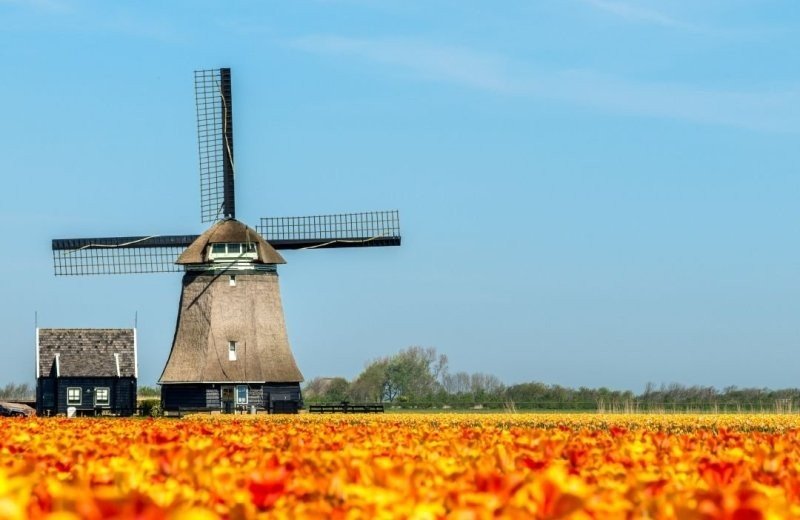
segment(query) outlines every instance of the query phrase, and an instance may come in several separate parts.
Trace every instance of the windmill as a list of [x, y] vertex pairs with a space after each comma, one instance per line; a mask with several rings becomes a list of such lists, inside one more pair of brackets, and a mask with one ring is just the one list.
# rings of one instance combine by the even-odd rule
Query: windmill
[[165, 235], [64, 239], [51, 241], [56, 276], [169, 272], [184, 272], [177, 324], [171, 350], [159, 381], [164, 410], [256, 408], [276, 412], [295, 412], [302, 403], [299, 386], [303, 379], [288, 343], [276, 267], [285, 262], [278, 250], [392, 246], [401, 245], [398, 211], [387, 211], [295, 217], [261, 218], [255, 229], [236, 220], [234, 183], [236, 171], [234, 159], [231, 78], [230, 68], [194, 71], [200, 165], [201, 221], [212, 226], [200, 235]]

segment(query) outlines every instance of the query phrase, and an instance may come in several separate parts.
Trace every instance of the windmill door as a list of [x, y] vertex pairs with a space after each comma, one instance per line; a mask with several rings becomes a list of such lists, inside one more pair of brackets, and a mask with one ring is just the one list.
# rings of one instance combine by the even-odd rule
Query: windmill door
[[234, 409], [234, 387], [231, 385], [223, 385], [221, 388], [221, 394], [222, 408], [224, 413], [233, 413]]

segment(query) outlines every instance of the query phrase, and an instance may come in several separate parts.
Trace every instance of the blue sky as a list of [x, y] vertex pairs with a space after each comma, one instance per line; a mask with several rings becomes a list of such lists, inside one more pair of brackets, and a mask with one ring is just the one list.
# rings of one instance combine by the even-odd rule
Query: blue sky
[[646, 382], [777, 387], [800, 386], [800, 246], [796, 237], [800, 215], [800, 67], [800, 6], [797, 2], [593, 0], [494, 2], [321, 1], [305, 2], [87, 2], [64, 0], [0, 0], [0, 91], [4, 108], [0, 135], [3, 183], [0, 231], [7, 240], [0, 305], [0, 381], [34, 381], [34, 312], [43, 327], [126, 327], [138, 312], [141, 384], [155, 383], [171, 345], [180, 289], [180, 274], [54, 278], [49, 248], [51, 238], [201, 233], [192, 70], [232, 67], [237, 171], [237, 217], [253, 226], [259, 217], [400, 209], [403, 247], [287, 252], [281, 285], [291, 344], [304, 376], [357, 376], [366, 361], [412, 345], [433, 346], [450, 357], [451, 370], [492, 372], [508, 383], [527, 381], [642, 390]]

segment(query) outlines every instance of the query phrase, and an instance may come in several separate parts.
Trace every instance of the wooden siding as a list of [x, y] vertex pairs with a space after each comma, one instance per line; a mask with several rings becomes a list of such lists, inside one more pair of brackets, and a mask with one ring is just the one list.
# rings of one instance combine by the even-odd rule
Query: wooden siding
[[[79, 415], [93, 414], [104, 411], [117, 415], [131, 415], [135, 413], [137, 388], [136, 379], [131, 377], [104, 377], [92, 378], [88, 377], [68, 378], [40, 377], [37, 381], [36, 403], [37, 415], [62, 415], [67, 413], [68, 406], [74, 406]], [[109, 388], [109, 406], [95, 406], [95, 388]], [[81, 388], [81, 405], [67, 405], [67, 389], [73, 387]]]
[[206, 406], [209, 408], [221, 409], [220, 389], [217, 385], [216, 387], [206, 387]]
[[183, 408], [203, 409], [207, 407], [207, 397], [206, 388], [211, 385], [193, 384], [188, 384], [184, 385], [162, 385], [161, 392], [163, 410], [177, 410]]
[[36, 394], [36, 402], [37, 414], [42, 415], [43, 410], [48, 409], [54, 409], [56, 405], [55, 398], [55, 380], [52, 378], [39, 378]]
[[267, 398], [270, 402], [279, 401], [296, 401], [302, 405], [302, 398], [299, 384], [295, 385], [289, 385], [267, 384], [262, 387], [263, 398], [266, 402]]
[[[194, 384], [163, 384], [161, 388], [162, 403], [164, 410], [172, 411], [189, 410], [223, 410], [221, 399], [221, 386], [229, 386], [216, 383]], [[248, 403], [244, 406], [248, 409], [253, 406], [262, 411], [273, 409], [273, 402], [278, 401], [285, 403], [296, 403], [297, 408], [302, 406], [302, 398], [299, 383], [290, 383], [286, 384], [248, 384]], [[234, 396], [237, 383], [230, 383], [234, 388]]]
[[263, 399], [263, 389], [262, 385], [248, 385], [248, 401], [247, 405], [249, 409], [250, 406], [255, 406], [259, 409], [265, 409], [265, 405]]

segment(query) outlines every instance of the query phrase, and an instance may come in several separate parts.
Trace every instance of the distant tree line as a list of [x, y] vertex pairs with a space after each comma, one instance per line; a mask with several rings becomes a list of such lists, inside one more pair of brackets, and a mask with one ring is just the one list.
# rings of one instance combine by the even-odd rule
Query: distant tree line
[[35, 388], [27, 383], [16, 384], [12, 382], [5, 385], [0, 389], [0, 400], [35, 400]]
[[712, 387], [673, 384], [656, 386], [649, 382], [643, 393], [637, 395], [628, 390], [613, 390], [606, 388], [572, 388], [532, 381], [508, 386], [494, 375], [482, 373], [449, 372], [447, 356], [438, 353], [435, 348], [412, 346], [393, 355], [372, 360], [356, 378], [350, 381], [342, 377], [317, 377], [307, 382], [302, 390], [306, 403], [337, 403], [345, 400], [355, 403], [379, 402], [398, 407], [467, 409], [471, 408], [634, 412], [639, 411], [768, 411], [791, 412], [800, 409], [800, 389], [772, 390], [768, 389], [727, 387], [720, 391]]
[[137, 396], [141, 398], [160, 398], [160, 390], [154, 387], [145, 385], [146, 386], [139, 386], [137, 390]]
[[[800, 410], [800, 389], [741, 388], [730, 386], [720, 390], [707, 386], [661, 385], [647, 384], [643, 392], [637, 395], [628, 390], [580, 387], [576, 389], [533, 381], [507, 386], [496, 376], [484, 373], [450, 372], [448, 358], [431, 347], [412, 346], [393, 355], [372, 360], [352, 382], [342, 377], [317, 377], [307, 382], [302, 390], [306, 403], [338, 403], [342, 401], [357, 403], [379, 402], [398, 407], [472, 409], [476, 408], [509, 409], [597, 411], [768, 411], [791, 412]], [[35, 387], [27, 383], [16, 384], [12, 382], [0, 387], [0, 400], [34, 400]], [[158, 388], [143, 385], [138, 388], [139, 397], [157, 399], [161, 396]]]

